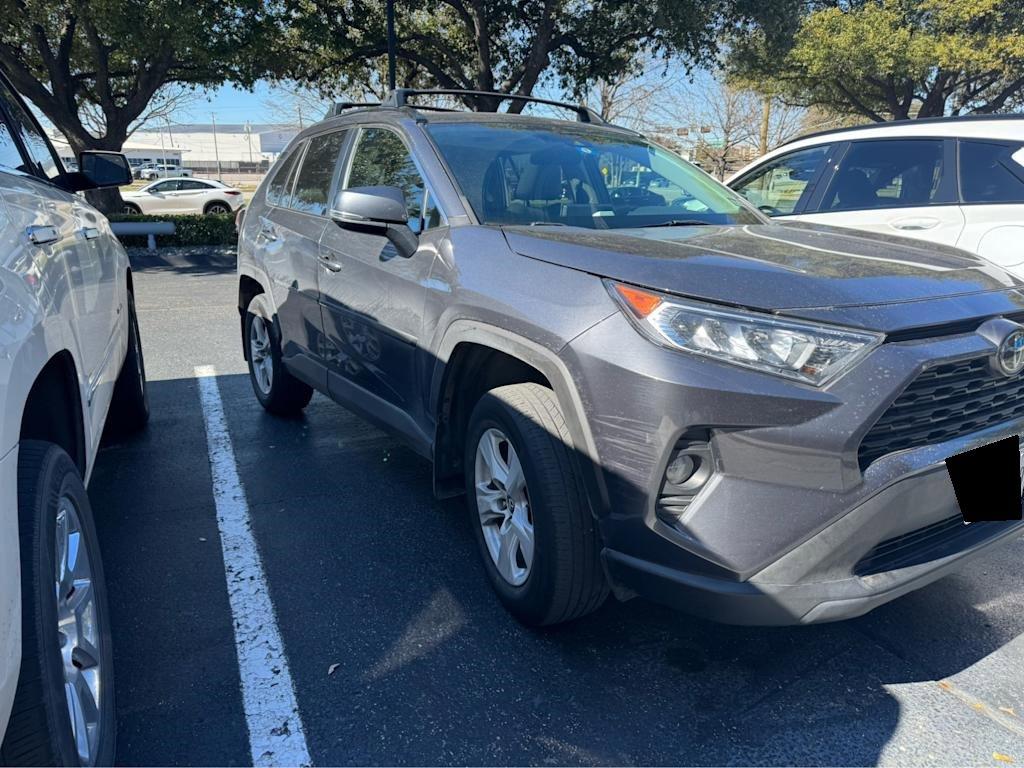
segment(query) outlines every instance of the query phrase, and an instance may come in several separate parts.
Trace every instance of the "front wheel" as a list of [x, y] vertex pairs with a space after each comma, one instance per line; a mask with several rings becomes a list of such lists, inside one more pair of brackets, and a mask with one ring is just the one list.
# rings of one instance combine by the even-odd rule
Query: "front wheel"
[[282, 364], [280, 338], [271, 308], [265, 294], [257, 294], [250, 303], [245, 318], [245, 339], [251, 384], [258, 400], [267, 411], [278, 415], [293, 416], [302, 411], [309, 402], [313, 393], [312, 388], [292, 375]]
[[600, 562], [600, 539], [572, 455], [572, 443], [562, 412], [551, 390], [535, 383], [502, 386], [485, 394], [474, 408], [468, 429], [465, 460], [467, 493], [471, 522], [490, 583], [506, 608], [524, 624], [536, 626], [560, 623], [583, 616], [599, 607], [609, 592]]
[[113, 432], [122, 435], [141, 430], [149, 420], [150, 410], [144, 360], [133, 292], [129, 290], [127, 299], [128, 315], [128, 348], [120, 373], [116, 382], [107, 427]]
[[0, 750], [0, 765], [109, 765], [113, 762], [115, 738], [111, 637], [106, 591], [92, 511], [78, 470], [63, 449], [48, 443], [24, 440], [19, 447], [18, 476], [19, 541], [21, 557], [22, 659], [12, 712]]

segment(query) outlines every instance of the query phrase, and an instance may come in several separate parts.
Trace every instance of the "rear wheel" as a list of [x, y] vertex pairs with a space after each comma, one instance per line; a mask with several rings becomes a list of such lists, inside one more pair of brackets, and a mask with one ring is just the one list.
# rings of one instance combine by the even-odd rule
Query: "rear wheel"
[[21, 556], [22, 616], [22, 660], [12, 713], [0, 750], [0, 763], [7, 765], [108, 765], [113, 762], [115, 738], [111, 638], [104, 578], [90, 504], [77, 468], [62, 449], [46, 442], [23, 441], [19, 449], [18, 480], [19, 541]]
[[137, 215], [141, 214], [141, 210], [139, 206], [133, 203], [125, 202], [122, 207], [122, 213], [129, 215]]
[[245, 316], [245, 338], [251, 383], [257, 398], [266, 410], [277, 415], [296, 415], [309, 403], [313, 393], [312, 388], [292, 375], [282, 364], [280, 338], [266, 294], [257, 294], [250, 303]]
[[204, 213], [208, 215], [223, 215], [230, 214], [231, 210], [230, 206], [222, 202], [213, 202], [206, 206]]
[[472, 413], [467, 436], [465, 461], [468, 505], [472, 524], [490, 583], [507, 609], [522, 622], [529, 625], [555, 624], [583, 616], [599, 607], [609, 593], [600, 563], [599, 535], [572, 458], [572, 443], [564, 418], [552, 391], [538, 384], [529, 383], [501, 387], [484, 394]]

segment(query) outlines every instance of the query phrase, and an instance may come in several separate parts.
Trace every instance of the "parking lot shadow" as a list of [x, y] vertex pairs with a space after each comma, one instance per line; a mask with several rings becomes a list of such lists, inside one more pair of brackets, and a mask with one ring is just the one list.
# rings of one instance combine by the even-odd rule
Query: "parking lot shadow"
[[[936, 747], [949, 762], [970, 761], [971, 752], [948, 752], [940, 733], [949, 724], [981, 730], [982, 718], [931, 683], [960, 674], [1022, 634], [1024, 613], [993, 617], [992, 605], [1018, 600], [1013, 581], [954, 576], [847, 623], [791, 628], [749, 628], [711, 623], [637, 599], [622, 603], [610, 600], [596, 613], [564, 626], [541, 630], [524, 629], [501, 608], [486, 581], [463, 500], [433, 501], [431, 466], [407, 447], [318, 395], [299, 419], [276, 419], [258, 407], [246, 376], [219, 376], [217, 381], [314, 760], [324, 764], [789, 764], [872, 765], [879, 762], [903, 719], [929, 713]], [[123, 760], [143, 762], [235, 762], [245, 728], [237, 687], [230, 614], [223, 582], [201, 411], [194, 379], [153, 382], [154, 420], [144, 435], [107, 448], [90, 487], [104, 542], [114, 624]], [[178, 720], [192, 745], [168, 746], [153, 721]], [[153, 656], [185, 664], [188, 675], [153, 668]], [[228, 726], [197, 705], [198, 697], [219, 703]]]
[[144, 248], [128, 248], [133, 273], [145, 272], [149, 273], [162, 272], [193, 276], [216, 275], [232, 273], [236, 268], [236, 249], [232, 246], [194, 246], [184, 247], [162, 246], [151, 252]]

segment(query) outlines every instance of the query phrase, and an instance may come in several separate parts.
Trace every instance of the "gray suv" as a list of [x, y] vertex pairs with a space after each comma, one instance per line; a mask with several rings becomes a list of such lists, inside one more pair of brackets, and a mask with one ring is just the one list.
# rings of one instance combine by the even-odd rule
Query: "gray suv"
[[574, 107], [578, 121], [447, 111], [411, 105], [422, 92], [399, 90], [378, 106], [349, 109], [300, 133], [256, 193], [241, 225], [238, 268], [243, 347], [257, 398], [271, 413], [297, 414], [316, 390], [408, 440], [433, 466], [437, 496], [464, 494], [489, 581], [508, 610], [528, 625], [558, 623], [593, 611], [611, 590], [620, 599], [641, 595], [724, 621], [753, 624], [811, 623], [854, 617], [937, 578], [1023, 531], [1020, 521], [964, 524], [944, 459], [1024, 431], [1024, 356], [1014, 353], [1024, 315], [1024, 286], [1002, 270], [960, 250], [824, 227], [773, 223], [709, 176], [631, 131], [605, 124], [586, 108]]

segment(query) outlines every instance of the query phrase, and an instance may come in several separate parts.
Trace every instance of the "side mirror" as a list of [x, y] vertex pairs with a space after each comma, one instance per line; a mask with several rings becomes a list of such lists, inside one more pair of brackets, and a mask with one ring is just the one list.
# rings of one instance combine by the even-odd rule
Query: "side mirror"
[[376, 186], [372, 187], [356, 187], [339, 191], [329, 216], [340, 226], [347, 229], [376, 231], [388, 238], [403, 257], [408, 258], [414, 254], [419, 244], [418, 237], [408, 225], [409, 214], [403, 191], [395, 186]]
[[125, 155], [120, 153], [100, 151], [83, 151], [79, 156], [79, 173], [89, 181], [94, 189], [124, 186], [132, 183], [132, 173], [130, 165]]
[[408, 224], [408, 213], [404, 195], [400, 188], [392, 186], [377, 186], [375, 187], [356, 187], [339, 191], [331, 215], [332, 219], [343, 226], [347, 224], [364, 225]]

